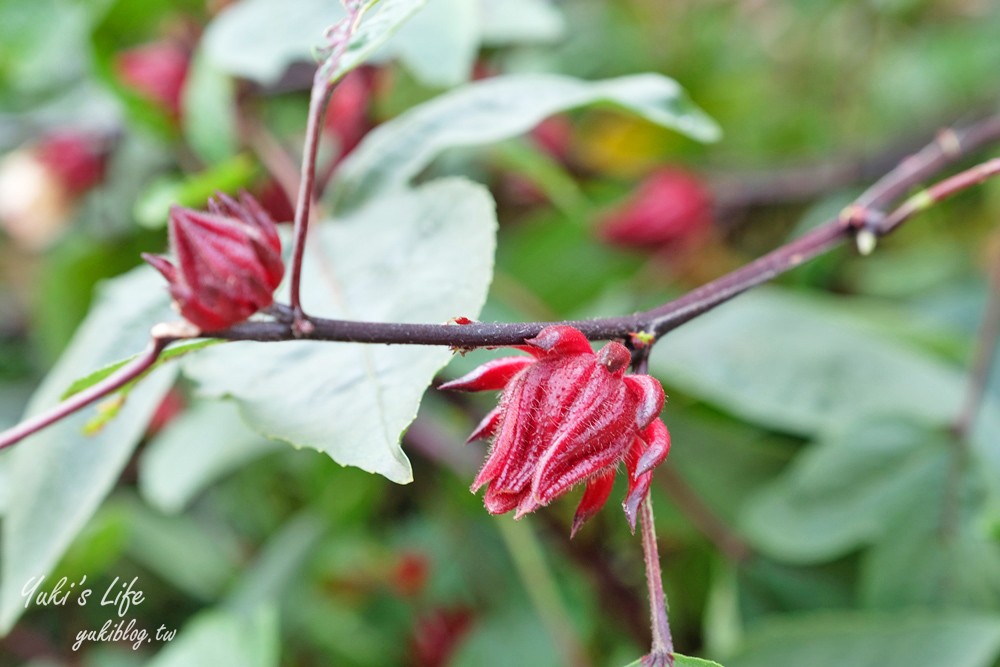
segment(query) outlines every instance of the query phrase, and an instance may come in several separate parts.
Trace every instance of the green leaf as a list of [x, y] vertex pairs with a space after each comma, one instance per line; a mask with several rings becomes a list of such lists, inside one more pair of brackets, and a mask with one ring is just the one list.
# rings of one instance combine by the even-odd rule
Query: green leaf
[[[262, 607], [247, 615], [223, 611], [211, 611], [202, 613], [189, 623], [150, 661], [146, 663], [146, 667], [189, 667], [193, 665], [239, 665], [243, 667], [277, 667], [280, 663], [280, 643], [278, 613], [271, 607]], [[151, 642], [154, 646], [157, 640], [153, 638]]]
[[[748, 503], [741, 522], [742, 528], [758, 547], [770, 554], [788, 561], [806, 563], [831, 559], [880, 538], [900, 508], [910, 504], [923, 487], [935, 486], [941, 471], [948, 470], [951, 445], [943, 432], [930, 431], [925, 427], [899, 418], [880, 418], [857, 421], [802, 453], [787, 471]], [[933, 513], [933, 506], [924, 510]]]
[[800, 296], [774, 288], [754, 290], [670, 333], [655, 347], [651, 360], [652, 372], [667, 383], [719, 406], [740, 417], [774, 429], [810, 436], [873, 414], [899, 414], [931, 424], [947, 424], [958, 411], [964, 389], [964, 373], [893, 340], [870, 331], [817, 298]]
[[512, 43], [539, 42], [550, 42], [558, 40], [563, 37], [566, 31], [566, 22], [560, 9], [546, 0], [506, 0], [501, 3], [490, 0], [480, 0], [480, 40], [484, 46], [497, 46]]
[[241, 419], [235, 406], [230, 402], [202, 401], [190, 407], [168, 425], [144, 450], [139, 467], [139, 487], [146, 501], [166, 513], [179, 512], [199, 493], [220, 477], [254, 459], [283, 447], [280, 443], [262, 437], [251, 430]]
[[[696, 492], [701, 499], [726, 522], [735, 523], [737, 513], [754, 493], [771, 481], [791, 461], [792, 446], [754, 427], [735, 420], [720, 419], [717, 412], [695, 406], [686, 406], [682, 409], [674, 409], [668, 404], [667, 418], [673, 442], [684, 443], [670, 452], [670, 464]], [[717, 465], [720, 460], [726, 461], [726, 466]]]
[[565, 110], [602, 102], [618, 105], [662, 126], [672, 128], [696, 139], [710, 141], [719, 137], [719, 130], [713, 121], [689, 101], [678, 84], [667, 77], [649, 74], [592, 82], [551, 74], [527, 74], [497, 77], [474, 83], [436, 98], [405, 113], [373, 130], [342, 164], [331, 189], [336, 207], [346, 210], [379, 193], [405, 186], [446, 149], [484, 145], [526, 132], [548, 116]]
[[[165, 516], [152, 511], [134, 498], [114, 498], [110, 503], [122, 508], [129, 520], [129, 556], [177, 589], [197, 600], [208, 601], [215, 599], [233, 578], [237, 570], [240, 553], [238, 543], [224, 540], [225, 533], [207, 522], [203, 523], [190, 516]], [[209, 449], [214, 443], [205, 439], [201, 445]]]
[[[340, 3], [329, 0], [246, 0], [226, 8], [207, 28], [202, 43], [206, 55], [215, 67], [224, 72], [254, 80], [265, 85], [274, 85], [293, 62], [313, 61], [311, 48], [319, 42], [324, 29], [347, 16]], [[423, 6], [426, 0], [369, 0], [368, 9], [332, 77], [335, 81], [371, 57], [401, 25]]]
[[8, 90], [23, 98], [77, 83], [85, 71], [87, 37], [93, 19], [84, 3], [75, 3], [68, 0], [36, 0], [30, 1], [0, 3], [0, 90]]
[[514, 43], [551, 42], [560, 38], [565, 30], [565, 22], [559, 9], [544, 0], [506, 0], [500, 3], [493, 0], [428, 0], [426, 7], [402, 27], [389, 45], [378, 56], [397, 56], [405, 67], [425, 86], [445, 88], [452, 87], [468, 81], [482, 46], [496, 47]]
[[225, 608], [244, 613], [265, 606], [280, 604], [291, 589], [294, 582], [303, 576], [307, 559], [312, 554], [327, 530], [326, 522], [310, 510], [304, 510], [285, 523], [280, 530], [271, 538], [256, 560], [244, 573], [240, 581], [224, 602]]
[[925, 483], [912, 485], [905, 505], [889, 516], [883, 538], [862, 558], [860, 592], [864, 606], [880, 609], [895, 609], [919, 606], [938, 608], [959, 607], [967, 609], [995, 610], [1000, 594], [1000, 545], [984, 517], [991, 501], [996, 504], [996, 481], [973, 456], [967, 457], [956, 443], [946, 443], [951, 449], [952, 458], [928, 473]]
[[427, 0], [368, 0], [366, 10], [358, 28], [351, 37], [347, 48], [336, 67], [329, 75], [330, 81], [336, 81], [366, 61], [412, 16], [426, 4]]
[[900, 667], [947, 665], [951, 667], [987, 667], [992, 664], [1000, 648], [1000, 617], [994, 616], [961, 614], [935, 615], [920, 613], [885, 615], [866, 613], [827, 614], [778, 620], [763, 625], [748, 635], [747, 640], [737, 654], [726, 660], [726, 667]]
[[[381, 1], [364, 21], [340, 75], [369, 59], [381, 61], [396, 57], [426, 86], [451, 87], [467, 80], [481, 46], [494, 47], [514, 43], [553, 42], [565, 33], [565, 21], [557, 8], [542, 0], [505, 0], [502, 4], [491, 0], [429, 0], [421, 11], [424, 0]], [[223, 71], [269, 85], [277, 82], [291, 63], [313, 61], [312, 46], [318, 42], [322, 29], [344, 18], [344, 10], [336, 0], [243, 0], [220, 14], [206, 29], [203, 45], [213, 64]], [[399, 33], [385, 43], [397, 28]]]
[[[60, 396], [60, 400], [64, 400], [102, 381], [127, 364], [135, 359], [140, 355], [136, 354], [124, 359], [113, 362], [74, 381]], [[124, 392], [130, 391], [134, 384], [161, 365], [191, 352], [213, 345], [224, 342], [220, 339], [208, 339], [192, 342], [182, 342], [164, 351], [150, 371], [118, 390]]]
[[137, 222], [145, 227], [156, 228], [163, 228], [168, 220], [170, 208], [175, 205], [203, 209], [208, 199], [218, 191], [234, 192], [250, 183], [257, 173], [257, 165], [247, 154], [240, 154], [222, 162], [216, 163], [201, 172], [180, 177], [172, 176], [163, 176], [152, 181], [137, 198], [134, 205], [134, 215]]
[[934, 430], [897, 417], [860, 420], [805, 451], [786, 472], [748, 504], [741, 528], [760, 550], [787, 561], [809, 563], [832, 559], [866, 544], [872, 547], [862, 556], [862, 596], [867, 607], [895, 609], [917, 605], [991, 609], [1000, 594], [1000, 546], [990, 534], [984, 515], [996, 500], [996, 484], [975, 451], [970, 451], [943, 430]]
[[252, 80], [264, 85], [275, 85], [292, 62], [312, 61], [311, 49], [318, 41], [324, 29], [345, 17], [345, 11], [340, 2], [329, 0], [244, 0], [229, 6], [208, 24], [200, 44], [206, 57], [218, 70]]
[[[272, 344], [236, 343], [203, 351], [185, 362], [186, 373], [199, 383], [201, 392], [212, 397], [233, 397], [239, 404], [244, 418], [259, 434], [324, 451], [341, 465], [353, 465], [403, 483], [411, 481], [410, 465], [399, 446], [400, 434], [415, 417], [419, 402], [435, 373], [450, 360], [451, 352], [445, 347], [392, 346], [296, 341]], [[443, 322], [460, 315], [475, 317], [483, 304], [491, 275], [496, 223], [492, 200], [483, 187], [451, 178], [381, 198], [347, 218], [317, 228], [313, 237], [315, 254], [309, 254], [303, 271], [304, 308], [317, 315], [358, 320], [412, 322]]]
[[458, 646], [451, 660], [452, 667], [506, 667], [510, 665], [551, 665], [566, 664], [533, 609], [528, 603], [517, 600], [496, 609], [497, 605], [494, 598], [492, 612], [478, 619], [468, 634]]
[[204, 163], [213, 164], [235, 156], [239, 146], [236, 127], [235, 106], [235, 85], [229, 77], [214, 67], [204, 53], [198, 52], [193, 58], [183, 91], [183, 112], [181, 116], [185, 137], [189, 145]]
[[[723, 667], [718, 663], [704, 659], [685, 656], [674, 652], [673, 656], [675, 661], [674, 664], [675, 667]], [[642, 667], [642, 659], [640, 659], [628, 664], [624, 667]]]
[[[8, 630], [24, 609], [21, 591], [27, 580], [49, 572], [118, 478], [155, 409], [173, 383], [177, 373], [177, 365], [168, 365], [156, 371], [131, 394], [119, 417], [93, 438], [83, 437], [80, 429], [91, 413], [86, 409], [20, 443], [4, 458], [9, 477], [8, 506], [3, 523], [2, 558], [0, 562], [0, 632]], [[102, 286], [97, 302], [62, 358], [33, 397], [27, 413], [34, 414], [57, 403], [64, 388], [76, 377], [119, 358], [123, 350], [140, 350], [147, 344], [150, 326], [172, 316], [161, 278], [149, 267], [142, 267]]]
[[400, 30], [392, 45], [392, 51], [420, 81], [430, 86], [443, 87], [452, 87], [468, 80], [479, 50], [480, 11], [477, 2], [469, 0], [428, 0], [425, 8], [404, 26]]
[[686, 656], [676, 653], [674, 654], [675, 662], [675, 667], [722, 667], [719, 663], [704, 659]]

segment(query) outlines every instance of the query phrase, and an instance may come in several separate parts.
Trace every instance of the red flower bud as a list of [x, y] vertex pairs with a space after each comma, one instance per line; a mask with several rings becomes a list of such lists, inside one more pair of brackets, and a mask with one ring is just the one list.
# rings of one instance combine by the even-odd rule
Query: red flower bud
[[169, 224], [171, 246], [177, 258], [177, 267], [162, 256], [143, 254], [144, 259], [156, 268], [167, 280], [175, 305], [184, 317], [204, 331], [219, 330], [246, 319], [259, 310], [272, 304], [274, 291], [280, 283], [284, 272], [280, 241], [274, 223], [256, 201], [246, 193], [242, 193], [239, 202], [223, 194], [209, 201], [209, 213], [176, 207], [171, 209]]
[[356, 147], [374, 124], [370, 117], [369, 110], [375, 87], [375, 70], [371, 68], [361, 68], [350, 73], [338, 84], [330, 98], [324, 124], [324, 130], [337, 138], [339, 146], [338, 160], [342, 159]]
[[175, 119], [180, 118], [182, 93], [189, 67], [189, 55], [185, 49], [168, 42], [156, 42], [136, 47], [120, 53], [115, 57], [115, 69], [120, 80], [128, 87], [157, 105]]
[[699, 178], [679, 169], [664, 169], [653, 174], [642, 182], [636, 192], [619, 207], [608, 214], [599, 223], [599, 234], [603, 240], [619, 245], [633, 247], [658, 246], [687, 240], [700, 235], [712, 224], [712, 197]]
[[658, 417], [665, 399], [661, 384], [648, 375], [624, 375], [632, 357], [626, 347], [613, 341], [595, 354], [583, 333], [569, 326], [549, 326], [521, 348], [536, 357], [509, 357], [490, 361], [462, 378], [441, 385], [442, 389], [473, 391], [504, 389], [499, 406], [484, 418], [469, 440], [495, 436], [489, 455], [473, 484], [472, 490], [488, 485], [484, 500], [488, 512], [495, 514], [516, 510], [515, 519], [539, 508], [583, 481], [587, 486], [574, 520], [573, 533], [604, 504], [610, 494], [617, 464], [624, 460], [629, 472], [629, 492], [624, 505], [627, 517], [634, 531], [637, 505], [648, 492], [652, 469], [664, 459], [669, 449], [669, 433]]
[[564, 164], [569, 163], [572, 151], [573, 133], [573, 126], [566, 116], [557, 115], [547, 118], [539, 123], [531, 132], [531, 137], [536, 145], [544, 152], [554, 159]]
[[75, 130], [61, 130], [42, 139], [35, 145], [10, 152], [0, 162], [0, 225], [20, 246], [33, 250], [42, 250], [59, 238], [69, 224], [81, 196], [103, 178], [108, 145], [105, 138]]
[[62, 131], [46, 137], [33, 148], [39, 161], [56, 175], [70, 194], [76, 196], [82, 194], [100, 182], [104, 176], [106, 151], [105, 140], [100, 137], [72, 131]]
[[444, 667], [449, 664], [454, 654], [471, 628], [475, 618], [472, 610], [466, 607], [442, 607], [433, 608], [418, 615], [415, 621], [408, 640], [407, 655], [409, 659], [408, 663], [414, 667]]

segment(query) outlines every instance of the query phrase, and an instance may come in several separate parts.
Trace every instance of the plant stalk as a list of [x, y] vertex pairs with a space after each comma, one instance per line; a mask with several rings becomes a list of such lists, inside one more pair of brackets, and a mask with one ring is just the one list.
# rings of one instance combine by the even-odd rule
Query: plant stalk
[[673, 667], [674, 662], [673, 654], [674, 650], [667, 609], [667, 602], [663, 587], [652, 506], [652, 497], [649, 493], [640, 507], [640, 519], [642, 544], [649, 598], [652, 637], [651, 650], [642, 660], [643, 667]]

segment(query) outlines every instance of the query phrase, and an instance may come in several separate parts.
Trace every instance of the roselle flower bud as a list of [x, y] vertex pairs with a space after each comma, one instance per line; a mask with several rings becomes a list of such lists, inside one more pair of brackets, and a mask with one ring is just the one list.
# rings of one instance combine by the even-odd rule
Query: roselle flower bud
[[704, 233], [712, 223], [712, 202], [711, 195], [700, 179], [685, 171], [671, 168], [658, 171], [645, 179], [633, 195], [622, 205], [605, 216], [599, 223], [599, 234], [603, 240], [618, 245], [633, 247], [652, 247], [681, 242], [697, 237]]
[[665, 399], [661, 384], [649, 375], [625, 375], [631, 356], [627, 348], [613, 341], [595, 354], [584, 335], [573, 327], [558, 325], [545, 328], [522, 348], [533, 357], [513, 356], [490, 361], [460, 379], [440, 385], [442, 389], [473, 391], [504, 389], [499, 406], [488, 414], [473, 432], [468, 441], [495, 436], [488, 458], [472, 485], [473, 492], [488, 484], [484, 499], [487, 510], [494, 515], [514, 510], [516, 519], [543, 506], [581, 482], [587, 485], [573, 521], [573, 533], [604, 505], [612, 489], [616, 467], [624, 460], [629, 474], [629, 489], [623, 508], [634, 531], [637, 507], [648, 492], [652, 469], [666, 457], [670, 444], [668, 431], [658, 417]]
[[143, 258], [166, 277], [176, 307], [186, 319], [204, 331], [219, 330], [245, 320], [259, 310], [272, 304], [274, 291], [280, 283], [284, 272], [280, 241], [274, 223], [255, 200], [242, 192], [239, 202], [221, 193], [209, 202], [209, 213], [176, 207], [171, 209], [169, 221], [170, 242], [177, 259], [177, 266], [161, 256], [143, 254]]

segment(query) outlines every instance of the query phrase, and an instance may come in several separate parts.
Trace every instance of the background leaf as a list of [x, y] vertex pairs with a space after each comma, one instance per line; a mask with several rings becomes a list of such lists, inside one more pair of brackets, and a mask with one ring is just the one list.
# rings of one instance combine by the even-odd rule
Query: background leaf
[[[0, 584], [0, 631], [7, 631], [24, 609], [21, 591], [30, 578], [47, 574], [117, 480], [159, 402], [173, 383], [179, 368], [166, 365], [146, 378], [130, 395], [119, 416], [94, 437], [84, 437], [80, 431], [94, 409], [84, 410], [24, 441], [5, 455], [11, 482], [8, 492], [9, 505], [3, 521], [3, 554]], [[61, 359], [35, 394], [27, 411], [30, 415], [56, 403], [64, 389], [77, 377], [121, 357], [124, 350], [140, 350], [147, 344], [150, 326], [160, 321], [173, 319], [161, 279], [150, 267], [142, 267], [103, 285], [95, 306]]]
[[197, 53], [192, 61], [184, 89], [182, 115], [183, 129], [188, 142], [200, 159], [209, 164], [213, 164], [234, 156], [238, 148], [235, 100], [235, 85], [225, 74], [214, 68], [209, 59], [202, 53]]
[[957, 413], [964, 386], [964, 375], [957, 369], [871, 331], [818, 300], [767, 287], [752, 292], [668, 334], [654, 350], [651, 361], [653, 372], [665, 381], [741, 417], [775, 429], [805, 435], [818, 433], [872, 414], [899, 414], [933, 424], [945, 424]]
[[603, 81], [589, 82], [552, 74], [526, 74], [497, 77], [474, 83], [436, 98], [374, 129], [340, 167], [331, 190], [336, 207], [343, 210], [356, 206], [368, 197], [406, 185], [446, 149], [484, 145], [526, 132], [548, 116], [558, 112], [600, 102], [614, 103], [651, 121], [703, 141], [718, 139], [719, 130], [715, 123], [688, 100], [676, 82], [660, 75], [646, 74]]
[[[185, 363], [185, 372], [199, 383], [202, 394], [236, 399], [247, 422], [261, 434], [324, 451], [341, 465], [353, 465], [403, 483], [411, 481], [410, 465], [398, 444], [400, 435], [415, 416], [421, 397], [435, 374], [451, 357], [449, 349], [438, 347], [358, 345], [299, 341], [274, 344], [238, 343], [207, 350]], [[459, 315], [476, 317], [483, 303], [491, 276], [496, 222], [492, 200], [483, 187], [450, 178], [384, 197], [348, 217], [316, 229], [312, 240], [318, 254], [308, 256], [303, 280], [305, 309], [326, 317], [377, 321], [442, 322]]]
[[[378, 39], [369, 42], [366, 35], [356, 40], [366, 48], [357, 57], [382, 62], [397, 56], [414, 76], [427, 86], [450, 87], [468, 80], [481, 47], [523, 43], [551, 42], [564, 35], [565, 23], [559, 9], [544, 0], [506, 0], [502, 4], [491, 0], [410, 0], [392, 2], [380, 0], [388, 14], [380, 21]], [[245, 0], [223, 11], [209, 26], [204, 42], [213, 63], [224, 71], [265, 84], [275, 84], [291, 63], [313, 61], [312, 45], [319, 42], [322, 29], [346, 16], [341, 4], [333, 0]], [[397, 27], [400, 31], [386, 44], [382, 44]], [[350, 56], [350, 69], [358, 64], [356, 56]], [[247, 43], [255, 44], [253, 49], [244, 48]]]
[[261, 437], [247, 426], [240, 417], [236, 406], [229, 402], [203, 401], [192, 406], [173, 421], [146, 447], [140, 460], [139, 479], [140, 490], [147, 502], [164, 512], [171, 513], [181, 511], [198, 493], [225, 474], [253, 459], [282, 448], [281, 443]]
[[484, 45], [495, 46], [503, 44], [526, 42], [547, 42], [557, 40], [564, 36], [566, 29], [565, 20], [559, 8], [546, 0], [507, 0], [501, 4], [490, 0], [481, 0], [479, 8], [480, 14], [480, 37]]
[[854, 613], [796, 618], [771, 623], [751, 634], [742, 651], [724, 661], [726, 667], [850, 667], [911, 667], [915, 665], [947, 665], [951, 667], [986, 667], [991, 664], [1000, 644], [1000, 618], [993, 616], [959, 615], [934, 616], [923, 614], [886, 616], [873, 614]]
[[417, 78], [429, 85], [443, 87], [454, 86], [468, 80], [479, 51], [479, 3], [472, 0], [428, 0], [425, 8], [403, 27], [393, 42], [391, 52], [400, 57]]
[[[774, 483], [751, 500], [744, 513], [741, 526], [759, 548], [774, 556], [793, 562], [816, 562], [840, 556], [852, 549], [881, 537], [902, 507], [911, 506], [927, 487], [936, 488], [948, 469], [952, 444], [943, 432], [935, 432], [915, 423], [896, 418], [858, 420], [804, 452]], [[934, 507], [941, 503], [919, 504], [919, 512], [935, 516]]]
[[182, 629], [175, 638], [160, 651], [153, 660], [147, 663], [147, 667], [189, 667], [193, 665], [239, 665], [247, 667], [277, 667], [280, 663], [280, 650], [278, 617], [273, 609], [260, 608], [251, 614], [239, 614], [226, 611], [211, 611], [199, 615]]
[[365, 12], [357, 30], [351, 39], [337, 66], [330, 74], [330, 81], [339, 80], [347, 73], [365, 62], [412, 16], [426, 4], [427, 0], [368, 0], [369, 9]]
[[215, 67], [222, 71], [267, 85], [275, 84], [292, 62], [312, 62], [312, 47], [319, 42], [324, 29], [342, 19], [346, 15], [342, 3], [325, 0], [244, 0], [229, 6], [207, 25], [202, 44], [205, 55]]
[[[203, 42], [206, 54], [220, 70], [265, 84], [275, 84], [291, 64], [297, 62], [313, 62], [312, 48], [320, 42], [324, 30], [346, 16], [342, 4], [327, 0], [249, 0], [231, 6], [208, 26]], [[337, 80], [372, 56], [399, 27], [424, 5], [427, 0], [377, 0], [367, 12], [331, 78]], [[255, 48], [246, 48], [246, 44], [253, 44]]]

